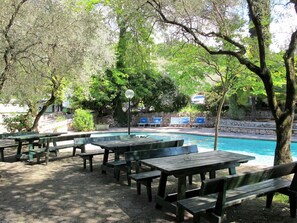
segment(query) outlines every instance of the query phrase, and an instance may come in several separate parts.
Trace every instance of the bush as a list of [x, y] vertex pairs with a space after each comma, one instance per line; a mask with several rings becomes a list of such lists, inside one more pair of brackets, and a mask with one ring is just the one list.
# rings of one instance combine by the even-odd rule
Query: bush
[[240, 120], [244, 120], [246, 115], [246, 108], [243, 106], [238, 104], [237, 101], [237, 97], [236, 95], [232, 95], [229, 99], [229, 108], [228, 115], [231, 119]]
[[76, 109], [74, 115], [73, 126], [75, 130], [80, 131], [89, 131], [94, 130], [94, 125], [93, 116], [89, 111], [81, 109]]
[[33, 123], [33, 122], [32, 118], [26, 115], [20, 114], [22, 115], [17, 115], [13, 117], [5, 117], [4, 116], [3, 123], [8, 131], [9, 132], [17, 132], [28, 131], [32, 125]]

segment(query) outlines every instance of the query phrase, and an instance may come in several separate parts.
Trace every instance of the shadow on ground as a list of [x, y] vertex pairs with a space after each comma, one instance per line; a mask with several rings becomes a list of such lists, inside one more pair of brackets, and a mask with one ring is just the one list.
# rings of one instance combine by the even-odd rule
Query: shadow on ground
[[[78, 157], [71, 157], [70, 154], [64, 153], [62, 159], [52, 159], [47, 166], [43, 164], [28, 165], [24, 162], [10, 162], [0, 163], [0, 216], [1, 222], [87, 222], [137, 222], [142, 223], [175, 222], [174, 216], [164, 210], [156, 210], [154, 202], [148, 203], [145, 188], [142, 195], [136, 195], [136, 186], [133, 182], [132, 187], [126, 185], [125, 175], [121, 176], [121, 181], [117, 182], [110, 174], [105, 175], [101, 174], [100, 169], [101, 157], [96, 157], [94, 163], [94, 172], [90, 172], [82, 168], [82, 160]], [[265, 209], [265, 199], [257, 199], [232, 208], [227, 210], [227, 215], [226, 222], [253, 222], [257, 223], [286, 222], [297, 222], [289, 217], [289, 210], [287, 204], [275, 204], [271, 210]], [[175, 191], [175, 178], [171, 177], [169, 180], [169, 188], [168, 193]], [[153, 185], [153, 195], [157, 192], [158, 183], [156, 179]], [[192, 222], [192, 217], [186, 214], [186, 222]], [[195, 176], [196, 184], [193, 186], [198, 186], [199, 178]]]

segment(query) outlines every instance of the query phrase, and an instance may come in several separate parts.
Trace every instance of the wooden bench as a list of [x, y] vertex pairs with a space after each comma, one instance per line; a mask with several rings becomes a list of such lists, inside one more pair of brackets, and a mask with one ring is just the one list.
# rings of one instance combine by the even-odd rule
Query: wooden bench
[[19, 145], [13, 141], [1, 141], [0, 144], [0, 149], [1, 161], [3, 162], [5, 161], [4, 156], [4, 150], [7, 148], [17, 147]]
[[75, 138], [84, 137], [88, 137], [92, 134], [88, 133], [85, 133], [81, 134], [70, 134], [51, 137], [46, 137], [40, 138], [38, 144], [39, 144], [39, 148], [34, 148], [34, 151], [31, 151], [36, 159], [37, 157], [37, 162], [39, 162], [40, 157], [45, 156], [45, 161], [47, 166], [48, 162], [50, 153], [55, 153], [55, 156], [59, 156], [58, 155], [60, 149], [73, 148], [73, 156], [75, 156], [76, 150], [76, 149], [80, 149], [82, 154], [84, 151], [85, 153], [85, 149], [84, 145], [79, 144], [75, 144], [74, 140]]
[[[104, 153], [104, 151], [100, 151], [86, 152], [85, 145], [90, 144], [93, 142], [108, 141], [120, 139], [128, 136], [122, 136], [116, 135], [118, 136], [113, 136], [95, 137], [90, 137], [76, 138], [74, 139], [74, 143], [76, 146], [80, 146], [80, 148], [83, 148], [84, 152], [83, 152], [77, 155], [83, 159], [83, 166], [85, 170], [86, 168], [86, 162], [88, 159], [89, 163], [90, 170], [92, 173], [93, 169], [93, 157], [97, 155], [103, 155]], [[135, 135], [131, 135], [128, 137], [135, 137]]]
[[53, 144], [48, 147], [49, 152], [54, 152], [56, 155], [57, 156], [59, 152], [60, 149], [73, 148], [73, 156], [75, 156], [77, 148], [81, 150], [81, 153], [85, 152], [85, 148], [84, 145], [76, 144], [75, 145], [74, 139], [84, 137], [84, 138], [88, 137], [92, 134], [88, 133], [84, 133], [82, 134], [71, 134], [63, 135], [52, 137], [48, 137], [48, 140]]
[[[247, 173], [240, 175], [236, 175], [213, 179], [203, 181], [200, 189], [199, 196], [180, 200], [177, 203], [177, 207], [187, 211], [193, 215], [193, 222], [200, 222], [200, 217], [203, 216], [211, 222], [221, 223], [223, 217], [225, 208], [239, 204], [244, 201], [267, 195], [266, 205], [267, 209], [271, 207], [274, 194], [278, 192], [289, 196], [290, 204], [290, 213], [291, 217], [296, 218], [297, 196], [297, 162], [289, 163], [267, 168], [259, 171]], [[293, 179], [288, 179], [290, 174], [294, 174]]]
[[[163, 141], [145, 144], [143, 145], [130, 146], [129, 151], [147, 150], [161, 148], [171, 147], [175, 147], [182, 146], [184, 142], [183, 138], [178, 140], [175, 140]], [[108, 162], [107, 165], [108, 166], [113, 168], [114, 170], [114, 175], [117, 181], [119, 181], [120, 177], [120, 172], [121, 170], [127, 173], [127, 164], [126, 160], [118, 160], [116, 161]], [[127, 175], [127, 179], [129, 187], [131, 184], [131, 179], [130, 181], [129, 175]]]
[[[125, 152], [125, 160], [126, 160], [128, 169], [127, 174], [129, 178], [135, 180], [137, 184], [137, 194], [141, 194], [141, 184], [145, 185], [147, 190], [148, 201], [151, 202], [152, 200], [151, 184], [153, 180], [154, 179], [160, 177], [161, 173], [159, 170], [154, 170], [142, 172], [140, 172], [139, 163], [142, 159], [146, 159], [153, 158], [173, 156], [185, 154], [196, 153], [198, 152], [197, 145], [189, 145], [191, 146], [176, 147], [162, 148], [147, 150]], [[136, 166], [136, 173], [131, 174], [132, 164], [132, 162], [135, 162]], [[192, 181], [191, 176], [190, 178], [190, 184]]]

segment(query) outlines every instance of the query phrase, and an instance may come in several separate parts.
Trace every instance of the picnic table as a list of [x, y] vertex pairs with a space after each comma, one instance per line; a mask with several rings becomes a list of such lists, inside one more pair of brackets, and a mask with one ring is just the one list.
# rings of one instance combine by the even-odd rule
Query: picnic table
[[29, 152], [29, 161], [31, 161], [33, 160], [34, 142], [35, 141], [41, 139], [39, 138], [47, 137], [58, 136], [62, 134], [66, 134], [63, 132], [57, 132], [55, 133], [35, 133], [23, 135], [12, 136], [6, 137], [9, 139], [14, 139], [17, 144], [18, 144], [17, 149], [16, 155], [16, 159], [19, 160], [22, 155], [22, 147], [24, 143], [24, 142], [28, 142]]
[[102, 173], [106, 173], [108, 159], [110, 151], [114, 152], [114, 160], [117, 161], [119, 160], [120, 154], [124, 154], [124, 152], [129, 151], [130, 146], [143, 145], [151, 143], [160, 141], [160, 140], [152, 138], [146, 137], [147, 138], [139, 137], [125, 137], [115, 140], [108, 141], [94, 142], [91, 143], [92, 145], [99, 146], [103, 149], [104, 149], [104, 153], [102, 167]]
[[[236, 174], [236, 170], [235, 168], [241, 164], [249, 161], [255, 159], [255, 157], [246, 155], [223, 151], [213, 151], [209, 152], [204, 152], [170, 157], [166, 157], [149, 159], [145, 159], [141, 161], [141, 163], [161, 171], [161, 175], [158, 189], [158, 193], [156, 197], [156, 208], [166, 207], [170, 212], [175, 213], [178, 221], [182, 221], [184, 217], [183, 210], [178, 208], [172, 202], [183, 199], [199, 192], [197, 188], [196, 192], [194, 190], [186, 192], [186, 177], [190, 175], [199, 174], [203, 174], [210, 171], [210, 177], [215, 177], [215, 171], [222, 169], [229, 169], [229, 174]], [[172, 175], [177, 178], [177, 193], [165, 196], [166, 185], [168, 176]]]

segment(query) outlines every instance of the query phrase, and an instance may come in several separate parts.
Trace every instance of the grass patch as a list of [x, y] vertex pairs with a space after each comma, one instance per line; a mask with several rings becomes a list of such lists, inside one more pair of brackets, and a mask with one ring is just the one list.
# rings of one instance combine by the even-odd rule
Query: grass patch
[[[282, 203], [288, 203], [289, 201], [289, 197], [285, 195], [278, 193], [276, 193], [273, 198], [273, 202]], [[261, 198], [259, 199], [266, 200], [266, 196], [261, 196], [263, 197], [259, 197]]]

